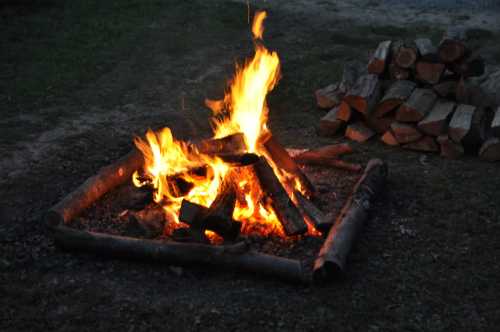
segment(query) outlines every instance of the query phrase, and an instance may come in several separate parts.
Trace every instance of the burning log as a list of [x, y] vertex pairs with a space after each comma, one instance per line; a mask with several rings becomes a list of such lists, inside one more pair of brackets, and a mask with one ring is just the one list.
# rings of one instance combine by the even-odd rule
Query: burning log
[[400, 80], [394, 82], [390, 87], [382, 99], [378, 104], [374, 112], [374, 117], [381, 117], [397, 108], [399, 106], [409, 98], [416, 87], [416, 85], [414, 82], [405, 80]]
[[326, 217], [312, 202], [302, 195], [299, 191], [295, 191], [294, 194], [298, 208], [305, 218], [312, 223], [315, 229], [322, 232], [325, 232], [329, 230], [332, 224], [332, 221], [326, 218]]
[[460, 59], [464, 56], [466, 50], [464, 42], [465, 36], [465, 30], [461, 28], [455, 27], [450, 27], [446, 32], [438, 48], [438, 53], [441, 60], [445, 63], [451, 63], [456, 61]]
[[198, 150], [200, 152], [206, 154], [231, 154], [244, 153], [246, 149], [244, 134], [241, 133], [237, 133], [221, 138], [214, 139], [216, 138], [202, 140], [194, 143], [194, 145]]
[[389, 41], [384, 41], [379, 44], [376, 50], [372, 56], [368, 65], [368, 73], [373, 74], [380, 75], [384, 73], [388, 59], [389, 58], [392, 41], [388, 40]]
[[385, 184], [387, 175], [387, 165], [379, 159], [371, 159], [368, 164], [361, 179], [357, 182], [352, 193], [330, 231], [315, 261], [313, 271], [313, 276], [316, 281], [323, 281], [333, 279], [341, 274], [345, 268], [346, 259], [358, 234], [363, 227], [365, 221], [368, 217], [368, 211], [374, 200], [382, 189]]
[[146, 260], [181, 266], [197, 266], [202, 265], [217, 266], [221, 268], [247, 271], [253, 273], [300, 283], [308, 281], [305, 275], [300, 261], [249, 251], [244, 243], [240, 243], [228, 246], [217, 246], [201, 244], [168, 242], [149, 240], [141, 240], [127, 237], [108, 235], [100, 233], [81, 231], [57, 224], [53, 224], [51, 228], [57, 245], [64, 249], [91, 253], [96, 255], [138, 260], [142, 262]]
[[424, 89], [416, 88], [413, 92], [409, 98], [398, 110], [396, 114], [396, 120], [403, 122], [417, 122], [423, 119], [430, 111], [434, 105], [437, 99], [437, 95], [433, 91], [429, 89]]
[[381, 92], [381, 85], [377, 75], [370, 74], [368, 75], [364, 75], [359, 78], [356, 83], [345, 96], [344, 99], [351, 107], [355, 109], [359, 112], [367, 115], [371, 114], [371, 113], [378, 102], [380, 98]]
[[302, 217], [302, 216], [288, 195], [274, 171], [265, 158], [261, 157], [259, 162], [254, 165], [256, 175], [262, 189], [270, 199], [270, 203], [274, 210], [287, 235], [297, 235], [305, 233], [307, 230], [307, 226]]
[[275, 136], [271, 136], [262, 144], [266, 152], [266, 156], [281, 170], [283, 170], [298, 180], [305, 192], [308, 197], [312, 196], [315, 191], [314, 187], [307, 177], [301, 170], [296, 163], [290, 156], [286, 150], [274, 137]]
[[455, 108], [456, 104], [454, 102], [443, 100], [438, 100], [430, 112], [423, 120], [418, 123], [418, 128], [424, 133], [433, 136], [438, 136], [447, 130], [447, 125]]
[[137, 149], [133, 149], [132, 151], [112, 164], [108, 166], [101, 168], [96, 175], [89, 178], [81, 185], [55, 205], [45, 214], [44, 218], [47, 223], [67, 223], [85, 209], [109, 191], [129, 180], [134, 172], [143, 166], [144, 160], [142, 154]]

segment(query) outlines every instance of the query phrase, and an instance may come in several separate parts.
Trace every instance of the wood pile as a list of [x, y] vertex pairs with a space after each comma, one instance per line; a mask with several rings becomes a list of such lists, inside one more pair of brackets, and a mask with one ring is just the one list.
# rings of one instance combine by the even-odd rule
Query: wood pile
[[351, 65], [346, 67], [341, 82], [316, 91], [317, 106], [330, 111], [320, 120], [318, 133], [323, 136], [331, 136], [342, 134], [349, 139], [358, 142], [365, 142], [378, 135], [385, 144], [415, 151], [439, 153], [444, 157], [454, 159], [466, 154], [479, 155], [483, 160], [496, 161], [500, 160], [500, 106], [469, 78], [484, 75], [486, 65], [478, 52], [467, 48], [464, 29], [449, 28], [438, 45], [434, 46], [430, 39], [424, 38], [407, 41], [382, 41], [372, 55], [364, 72], [353, 70]]

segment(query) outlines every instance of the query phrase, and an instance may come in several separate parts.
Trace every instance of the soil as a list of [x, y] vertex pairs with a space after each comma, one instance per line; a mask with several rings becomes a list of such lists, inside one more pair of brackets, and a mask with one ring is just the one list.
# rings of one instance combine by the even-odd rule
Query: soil
[[[0, 121], [0, 170], [0, 331], [42, 330], [61, 331], [84, 330], [267, 330], [424, 331], [493, 331], [500, 323], [500, 243], [500, 172], [498, 163], [485, 163], [472, 155], [452, 162], [435, 155], [414, 153], [384, 146], [376, 140], [355, 147], [356, 152], [349, 160], [365, 163], [373, 156], [387, 160], [390, 172], [388, 189], [380, 198], [349, 260], [345, 280], [321, 286], [298, 286], [255, 276], [206, 268], [178, 268], [64, 252], [57, 248], [41, 222], [42, 213], [100, 168], [129, 151], [133, 136], [142, 134], [149, 127], [169, 126], [178, 138], [208, 136], [210, 131], [203, 99], [221, 97], [234, 64], [252, 53], [245, 1], [193, 1], [188, 4], [166, 4], [164, 9], [113, 67], [88, 84], [68, 94], [45, 99], [43, 103], [15, 104], [2, 94], [5, 111]], [[498, 65], [498, 12], [465, 10], [441, 11], [404, 7], [404, 12], [378, 1], [259, 1], [255, 6], [269, 10], [264, 38], [267, 46], [279, 52], [283, 71], [281, 81], [269, 97], [271, 130], [285, 146], [295, 148], [312, 147], [344, 141], [317, 137], [316, 125], [324, 113], [316, 108], [312, 91], [339, 79], [342, 65], [348, 61], [367, 61], [370, 52], [382, 39], [426, 36], [437, 40], [447, 24], [463, 24], [475, 32], [489, 65]], [[328, 171], [323, 209], [338, 209], [346, 198], [353, 175], [340, 171]], [[338, 193], [334, 203], [326, 199], [333, 193]], [[321, 174], [316, 168], [309, 174]]]

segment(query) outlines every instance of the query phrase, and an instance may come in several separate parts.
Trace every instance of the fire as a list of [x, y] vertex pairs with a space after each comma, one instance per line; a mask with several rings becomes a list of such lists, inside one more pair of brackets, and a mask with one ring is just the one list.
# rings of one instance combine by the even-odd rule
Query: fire
[[[147, 131], [146, 139], [136, 138], [135, 143], [144, 155], [145, 163], [144, 170], [146, 182], [137, 171], [133, 177], [133, 182], [137, 187], [147, 183], [154, 187], [154, 200], [163, 206], [169, 219], [174, 221], [172, 228], [182, 227], [182, 223], [177, 219], [183, 199], [208, 207], [215, 199], [225, 178], [232, 168], [219, 158], [200, 153], [197, 149], [187, 143], [175, 140], [169, 128], [165, 128], [159, 132]], [[266, 17], [266, 12], [257, 12], [253, 20], [252, 31], [255, 44], [255, 55], [242, 66], [236, 66], [236, 72], [222, 101], [206, 100], [206, 104], [214, 113], [213, 126], [214, 138], [221, 138], [232, 134], [243, 133], [247, 152], [265, 155], [259, 148], [259, 139], [269, 131], [266, 125], [269, 110], [266, 101], [267, 94], [275, 87], [280, 75], [280, 62], [277, 53], [269, 51], [262, 43], [263, 22]], [[262, 234], [284, 236], [284, 231], [274, 211], [251, 172], [246, 172], [244, 167], [239, 171], [230, 174], [231, 179], [236, 185], [238, 193], [232, 219], [242, 221], [242, 233], [250, 233], [256, 231]], [[294, 190], [300, 190], [300, 183], [295, 179], [290, 179], [273, 165], [272, 165], [280, 180], [291, 194]], [[214, 238], [214, 234], [207, 232], [207, 236]], [[204, 170], [200, 172], [192, 171], [198, 169]]]

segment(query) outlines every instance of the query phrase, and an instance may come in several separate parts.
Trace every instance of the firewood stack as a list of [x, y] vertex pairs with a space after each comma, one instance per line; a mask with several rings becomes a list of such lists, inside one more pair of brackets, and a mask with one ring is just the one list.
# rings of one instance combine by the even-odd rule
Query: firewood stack
[[315, 91], [318, 107], [330, 110], [320, 121], [318, 133], [323, 136], [331, 136], [343, 133], [347, 138], [359, 142], [365, 142], [378, 135], [385, 144], [415, 151], [439, 153], [444, 157], [454, 159], [466, 153], [480, 156], [483, 160], [496, 161], [500, 160], [500, 108], [492, 98], [471, 82], [470, 77], [483, 75], [485, 70], [484, 62], [480, 55], [469, 49], [465, 43], [465, 31], [450, 27], [436, 48], [430, 39], [422, 38], [410, 41], [384, 41], [379, 44], [363, 73], [359, 73], [351, 66], [346, 66], [341, 82]]

